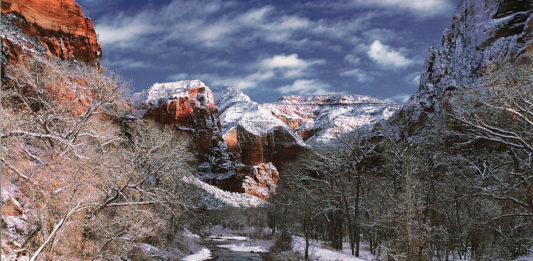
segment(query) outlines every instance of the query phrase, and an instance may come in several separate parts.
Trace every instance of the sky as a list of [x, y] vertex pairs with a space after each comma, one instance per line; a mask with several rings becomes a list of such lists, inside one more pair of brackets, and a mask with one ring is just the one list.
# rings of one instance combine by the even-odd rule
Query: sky
[[86, 16], [91, 17], [103, 48], [103, 65], [121, 76], [132, 92], [139, 91], [156, 82], [162, 82], [193, 79], [201, 80], [214, 90], [229, 86], [239, 88], [254, 100], [260, 102], [272, 102], [284, 95], [347, 94], [367, 95], [393, 102], [402, 103], [418, 90], [419, 77], [429, 47], [440, 45], [442, 31], [451, 26], [452, 16], [460, 0], [398, 0], [290, 1], [282, 0], [260, 1], [212, 0], [206, 1], [166, 0], [77, 0]]

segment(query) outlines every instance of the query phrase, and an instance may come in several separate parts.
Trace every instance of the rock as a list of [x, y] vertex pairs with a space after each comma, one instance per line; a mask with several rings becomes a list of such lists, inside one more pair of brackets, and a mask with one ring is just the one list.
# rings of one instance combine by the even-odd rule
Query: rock
[[419, 91], [413, 95], [394, 120], [402, 118], [410, 122], [408, 129], [417, 129], [416, 127], [432, 121], [435, 117], [445, 117], [442, 108], [443, 97], [452, 96], [455, 90], [483, 86], [483, 73], [490, 64], [517, 61], [526, 56], [533, 50], [533, 2], [528, 0], [489, 0], [485, 1], [471, 0], [465, 0], [457, 9], [453, 18], [451, 29], [446, 29], [443, 33], [440, 48], [430, 48], [425, 63], [421, 76]]
[[270, 163], [262, 163], [252, 167], [249, 174], [245, 177], [242, 186], [245, 193], [256, 196], [263, 199], [268, 199], [270, 195], [276, 192], [277, 183], [279, 180], [279, 173], [273, 164], [269, 162]]
[[205, 173], [223, 174], [225, 175], [215, 175], [209, 178], [224, 178], [229, 174], [234, 173], [234, 167], [227, 151], [227, 146], [222, 137], [218, 111], [215, 107], [213, 95], [210, 89], [202, 82], [198, 80], [185, 81], [161, 83], [156, 83], [141, 92], [135, 93], [132, 98], [133, 100], [134, 114], [140, 118], [149, 119], [162, 124], [172, 125], [183, 132], [189, 133], [192, 137], [195, 146], [195, 150], [199, 155], [201, 161], [208, 164], [200, 164], [200, 170]]
[[18, 62], [19, 57], [28, 54], [46, 54], [61, 59], [68, 59], [81, 61], [89, 65], [100, 65], [102, 50], [92, 23], [90, 19], [84, 16], [80, 7], [74, 0], [3, 0], [1, 4], [2, 17], [3, 39], [2, 55], [6, 58], [1, 60], [3, 65]]
[[[285, 163], [295, 159], [304, 151], [312, 146], [318, 146], [329, 143], [342, 136], [354, 131], [362, 129], [369, 129], [375, 123], [389, 117], [398, 109], [397, 105], [384, 102], [377, 99], [365, 96], [350, 95], [338, 96], [333, 95], [313, 96], [288, 96], [280, 98], [279, 102], [260, 104], [254, 102], [238, 89], [229, 87], [215, 92], [215, 106], [219, 108], [222, 128], [222, 136], [228, 146], [228, 150], [236, 161], [244, 165], [235, 171], [243, 179], [235, 178], [225, 184], [234, 191], [243, 190], [247, 193], [264, 198], [275, 190], [265, 189], [263, 185], [258, 185], [253, 173], [258, 173], [257, 166], [264, 164], [272, 164], [273, 168], [281, 169]], [[271, 181], [272, 185], [278, 181]]]

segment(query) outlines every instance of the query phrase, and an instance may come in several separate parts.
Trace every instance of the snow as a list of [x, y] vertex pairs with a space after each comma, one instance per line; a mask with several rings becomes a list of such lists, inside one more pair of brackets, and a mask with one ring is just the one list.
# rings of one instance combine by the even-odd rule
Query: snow
[[267, 202], [263, 200], [251, 195], [240, 193], [229, 192], [208, 184], [202, 181], [195, 177], [188, 177], [186, 176], [181, 179], [186, 183], [194, 185], [203, 190], [208, 194], [212, 196], [212, 199], [205, 197], [203, 200], [208, 204], [212, 206], [212, 208], [216, 208], [217, 204], [216, 202], [211, 202], [214, 200], [219, 201], [230, 206], [235, 207], [256, 207], [266, 203]]
[[[309, 255], [311, 259], [319, 261], [357, 261], [376, 260], [376, 258], [371, 255], [369, 251], [360, 251], [360, 257], [355, 257], [350, 254], [350, 249], [345, 249], [341, 252], [325, 248], [322, 243], [311, 240], [309, 248]], [[298, 252], [303, 256], [305, 252], [305, 239], [297, 236], [292, 236], [292, 247], [293, 251]]]
[[[190, 97], [188, 91], [192, 89], [202, 88], [202, 87], [207, 89], [205, 100], [208, 103], [213, 101], [212, 93], [205, 83], [199, 80], [185, 80], [181, 81], [173, 82], [155, 83], [150, 87], [138, 92], [134, 93], [131, 98], [134, 109], [134, 115], [138, 117], [142, 117], [146, 111], [147, 108], [156, 107], [160, 106], [161, 104], [170, 102], [180, 98]], [[197, 95], [203, 95], [202, 93]]]
[[207, 260], [212, 258], [211, 252], [210, 250], [206, 248], [203, 248], [194, 254], [187, 256], [183, 258], [183, 261], [198, 261]]
[[200, 238], [200, 236], [196, 234], [193, 233], [186, 228], [185, 228], [183, 232], [183, 235], [185, 238], [199, 240]]
[[219, 110], [224, 135], [238, 125], [250, 132], [260, 136], [275, 127], [291, 128], [281, 119], [287, 119], [294, 122], [300, 122], [299, 127], [289, 132], [294, 134], [297, 141], [303, 145], [303, 141], [295, 132], [306, 130], [317, 130], [313, 138], [308, 140], [307, 144], [326, 143], [343, 135], [362, 128], [369, 128], [378, 121], [388, 119], [399, 109], [398, 105], [388, 103], [372, 97], [359, 95], [322, 95], [300, 96], [285, 96], [280, 98], [278, 102], [261, 104], [254, 102], [240, 90], [231, 87], [221, 90], [215, 91], [215, 103]]
[[296, 131], [307, 130], [317, 130], [318, 132], [306, 142], [311, 145], [328, 143], [346, 134], [363, 128], [369, 129], [374, 124], [379, 121], [388, 119], [400, 106], [388, 103], [369, 96], [353, 95], [346, 95], [340, 96], [336, 95], [322, 96], [287, 96], [283, 97], [276, 103], [267, 104], [273, 114], [295, 120], [301, 120], [302, 122]]
[[182, 80], [184, 81], [171, 82], [159, 83], [155, 83], [150, 87], [140, 92], [134, 93], [133, 96], [134, 105], [140, 103], [150, 104], [155, 105], [161, 102], [176, 99], [182, 97], [187, 97], [187, 90], [194, 89], [202, 87], [208, 87], [202, 81], [198, 80]]
[[249, 240], [249, 238], [242, 236], [210, 236], [210, 238], [214, 241], [223, 241], [232, 240], [245, 241]]
[[262, 135], [272, 128], [280, 126], [286, 126], [286, 124], [274, 116], [270, 110], [264, 106], [252, 101], [249, 97], [239, 90], [231, 87], [215, 92], [215, 103], [220, 113], [220, 120], [224, 134], [226, 133], [234, 127], [240, 125], [250, 132], [256, 135]]
[[262, 246], [257, 246], [249, 245], [245, 243], [238, 243], [234, 244], [230, 244], [220, 245], [218, 247], [229, 249], [229, 250], [239, 252], [245, 252], [264, 253], [268, 253], [268, 248], [266, 248]]

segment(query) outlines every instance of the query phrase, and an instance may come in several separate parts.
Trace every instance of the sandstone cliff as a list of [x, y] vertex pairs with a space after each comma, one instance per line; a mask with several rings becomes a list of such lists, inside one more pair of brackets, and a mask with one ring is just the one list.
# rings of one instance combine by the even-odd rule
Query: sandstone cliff
[[22, 57], [29, 55], [47, 54], [60, 59], [78, 60], [87, 64], [99, 66], [101, 58], [101, 46], [99, 42], [91, 20], [83, 15], [81, 8], [74, 0], [5, 0], [1, 1], [2, 21], [2, 67], [17, 62]]

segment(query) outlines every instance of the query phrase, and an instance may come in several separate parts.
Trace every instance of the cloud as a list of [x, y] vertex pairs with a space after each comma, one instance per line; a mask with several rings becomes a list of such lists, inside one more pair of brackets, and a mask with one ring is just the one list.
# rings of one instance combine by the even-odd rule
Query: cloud
[[353, 54], [349, 54], [344, 57], [344, 61], [350, 64], [354, 65], [358, 65], [360, 63], [361, 59]]
[[369, 73], [357, 68], [355, 69], [354, 69], [346, 71], [340, 73], [341, 76], [346, 77], [354, 77], [358, 83], [366, 83], [375, 80], [373, 76]]
[[168, 77], [166, 78], [170, 81], [175, 81], [186, 80], [190, 79], [189, 76], [189, 74], [185, 73], [181, 72], [183, 73], [179, 73], [171, 75]]
[[452, 11], [454, 7], [454, 3], [449, 0], [370, 0], [352, 0], [351, 2], [354, 6], [359, 7], [371, 7], [391, 9], [398, 10], [405, 10], [424, 17], [437, 15], [448, 14]]
[[420, 72], [414, 72], [409, 74], [403, 79], [409, 84], [409, 85], [418, 87], [420, 83]]
[[[154, 9], [145, 9], [134, 14], [127, 15], [122, 13], [105, 16], [96, 23], [95, 27], [103, 44], [109, 46], [123, 48], [137, 48], [141, 46], [146, 49], [151, 49], [158, 51], [161, 46], [167, 46], [177, 42], [217, 49], [224, 48], [230, 46], [247, 46], [251, 41], [258, 40], [288, 44], [299, 41], [295, 36], [296, 32], [312, 28], [313, 22], [306, 18], [296, 15], [281, 15], [271, 6], [248, 9], [236, 8], [237, 4], [233, 1], [187, 1], [173, 0], [170, 4]], [[148, 35], [155, 35], [155, 37], [145, 37]]]
[[108, 45], [117, 44], [123, 46], [149, 32], [154, 32], [153, 28], [135, 17], [136, 18], [130, 19], [125, 19], [128, 21], [124, 23], [119, 20], [115, 20], [108, 24], [97, 24], [95, 27], [96, 32], [98, 33], [99, 39], [103, 45]]
[[306, 60], [300, 59], [296, 53], [292, 53], [294, 54], [286, 55], [282, 54], [267, 58], [259, 61], [258, 66], [260, 70], [268, 71], [269, 70], [274, 70], [282, 74], [284, 78], [293, 78], [303, 76], [309, 72], [308, 68], [314, 65], [323, 64], [325, 63], [325, 60], [318, 59], [316, 60]]
[[415, 61], [407, 58], [399, 52], [394, 50], [390, 47], [381, 43], [379, 40], [375, 40], [370, 46], [367, 53], [369, 57], [380, 65], [384, 67], [392, 67], [399, 68], [406, 67], [415, 63]]
[[330, 86], [316, 79], [300, 79], [295, 81], [290, 85], [286, 85], [278, 88], [278, 91], [283, 94], [311, 95], [321, 95], [333, 93], [329, 90]]
[[298, 58], [298, 54], [294, 53], [295, 54], [285, 55], [276, 55], [270, 58], [263, 59], [260, 63], [262, 68], [268, 69], [281, 68], [303, 68], [308, 67], [309, 63], [303, 60]]
[[246, 65], [244, 68], [249, 68], [249, 73], [247, 74], [232, 76], [212, 74], [205, 74], [195, 75], [195, 78], [207, 81], [212, 84], [218, 86], [232, 86], [241, 89], [249, 89], [258, 87], [261, 84], [269, 81], [273, 79], [284, 80], [288, 80], [309, 75], [313, 72], [313, 65], [324, 64], [325, 60], [307, 60], [299, 58], [297, 53], [287, 55], [281, 54], [258, 60], [257, 62]]
[[407, 102], [411, 96], [410, 94], [401, 94], [397, 95], [384, 99], [385, 102], [395, 103], [399, 103], [402, 104]]
[[124, 59], [120, 59], [114, 60], [104, 59], [103, 64], [106, 66], [118, 68], [123, 69], [132, 69], [147, 68], [151, 66], [147, 63], [143, 61], [139, 60], [135, 60], [128, 58]]

